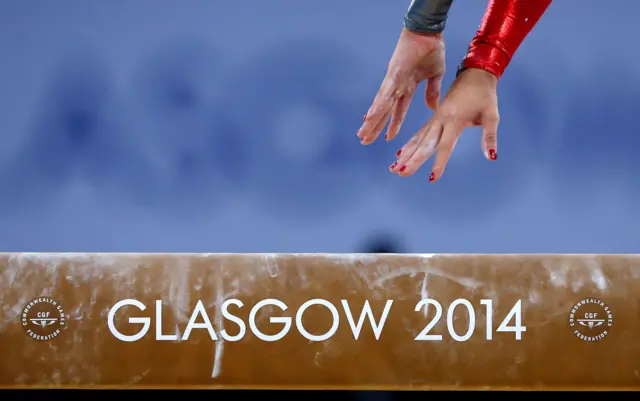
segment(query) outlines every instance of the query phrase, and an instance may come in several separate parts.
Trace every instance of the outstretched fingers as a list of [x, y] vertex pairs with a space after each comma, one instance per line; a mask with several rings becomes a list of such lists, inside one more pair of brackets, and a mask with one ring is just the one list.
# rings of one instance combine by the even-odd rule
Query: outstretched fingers
[[391, 172], [397, 173], [400, 167], [404, 166], [404, 163], [409, 160], [416, 150], [423, 138], [423, 129], [417, 133], [399, 150], [396, 153], [397, 160], [389, 167]]
[[407, 145], [400, 150], [396, 164], [392, 167], [391, 171], [402, 176], [409, 176], [413, 174], [433, 155], [437, 148], [443, 128], [441, 123], [436, 120], [432, 120], [427, 124], [411, 139]]
[[400, 93], [391, 79], [385, 78], [382, 85], [377, 94], [369, 110], [364, 117], [364, 122], [357, 134], [360, 139], [362, 144], [369, 144], [374, 142], [384, 128], [391, 115], [394, 106], [401, 94]]
[[445, 124], [442, 136], [438, 146], [438, 150], [430, 176], [429, 181], [433, 182], [439, 180], [442, 176], [461, 133], [464, 129], [464, 125], [454, 121], [450, 121]]
[[396, 103], [393, 109], [391, 116], [391, 120], [389, 126], [385, 135], [385, 140], [390, 141], [396, 137], [404, 121], [410, 106], [412, 97], [412, 93], [408, 93], [400, 97]]

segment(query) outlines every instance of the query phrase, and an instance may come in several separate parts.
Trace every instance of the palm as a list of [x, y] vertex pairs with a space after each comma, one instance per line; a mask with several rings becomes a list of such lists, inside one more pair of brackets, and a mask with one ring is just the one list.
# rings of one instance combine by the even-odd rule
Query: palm
[[422, 35], [403, 30], [389, 65], [388, 71], [372, 105], [365, 116], [365, 121], [358, 133], [363, 144], [370, 144], [375, 140], [391, 119], [384, 139], [391, 140], [396, 136], [400, 129], [410, 105], [413, 94], [421, 81], [428, 80], [427, 90], [425, 98], [428, 107], [435, 109], [439, 101], [441, 84], [445, 69], [445, 50], [444, 41], [441, 35]]

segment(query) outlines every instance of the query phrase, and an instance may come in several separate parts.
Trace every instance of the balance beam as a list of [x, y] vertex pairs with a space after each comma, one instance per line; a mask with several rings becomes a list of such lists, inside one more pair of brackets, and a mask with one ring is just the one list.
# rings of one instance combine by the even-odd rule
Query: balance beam
[[0, 254], [0, 388], [195, 388], [422, 389], [640, 389], [640, 255], [494, 255], [154, 254]]

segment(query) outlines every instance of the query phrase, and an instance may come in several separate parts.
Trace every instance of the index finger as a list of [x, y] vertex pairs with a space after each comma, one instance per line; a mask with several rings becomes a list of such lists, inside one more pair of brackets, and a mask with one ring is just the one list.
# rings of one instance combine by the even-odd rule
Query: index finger
[[385, 78], [369, 110], [364, 117], [364, 122], [357, 134], [363, 144], [373, 143], [385, 126], [395, 102], [396, 86], [394, 82], [389, 78]]
[[441, 178], [444, 171], [457, 142], [459, 137], [465, 126], [453, 121], [448, 121], [445, 125], [436, 156], [430, 177], [430, 181], [436, 181]]

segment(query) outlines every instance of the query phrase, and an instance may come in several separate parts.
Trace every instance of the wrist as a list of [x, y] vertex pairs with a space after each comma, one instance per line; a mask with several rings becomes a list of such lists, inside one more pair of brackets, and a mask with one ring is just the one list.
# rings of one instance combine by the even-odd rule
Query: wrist
[[442, 32], [429, 32], [415, 31], [405, 27], [403, 29], [403, 34], [405, 35], [412, 36], [418, 38], [423, 38], [437, 40], [442, 40], [444, 36]]
[[444, 48], [444, 36], [440, 33], [434, 33], [430, 34], [413, 32], [404, 28], [400, 36], [400, 41], [407, 44], [411, 44], [416, 52], [423, 54], [431, 53], [434, 49]]
[[442, 33], [430, 33], [414, 32], [404, 28], [401, 34], [401, 39], [407, 43], [412, 43], [424, 52], [427, 49], [435, 49], [444, 46], [444, 38]]
[[471, 67], [463, 70], [458, 75], [457, 79], [470, 79], [476, 82], [479, 82], [489, 86], [496, 87], [498, 83], [499, 79], [495, 74], [484, 69]]

